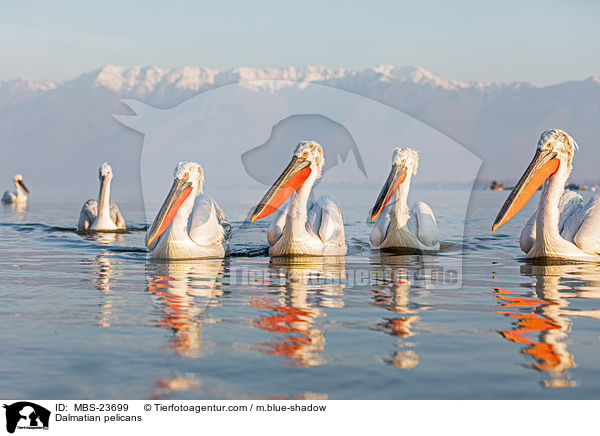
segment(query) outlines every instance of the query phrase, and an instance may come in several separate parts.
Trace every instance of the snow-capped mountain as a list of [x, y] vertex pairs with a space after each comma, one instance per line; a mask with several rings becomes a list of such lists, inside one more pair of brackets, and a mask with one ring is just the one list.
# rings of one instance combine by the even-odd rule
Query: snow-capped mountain
[[[63, 82], [21, 79], [0, 82], [0, 148], [6, 157], [0, 161], [0, 174], [6, 182], [13, 172], [34, 172], [26, 179], [48, 182], [57, 173], [70, 173], [86, 185], [93, 186], [96, 182], [89, 172], [105, 159], [114, 162], [115, 171], [126, 175], [132, 183], [138, 183], [138, 165], [142, 136], [120, 124], [111, 115], [132, 113], [119, 101], [124, 98], [136, 99], [158, 108], [170, 108], [206, 90], [230, 84], [269, 79], [319, 83], [348, 91], [377, 100], [402, 111], [438, 130], [463, 145], [484, 160], [479, 179], [514, 182], [527, 165], [541, 132], [549, 128], [563, 128], [579, 142], [580, 150], [574, 160], [574, 181], [596, 180], [596, 163], [600, 157], [596, 130], [600, 117], [600, 78], [595, 77], [540, 88], [526, 83], [505, 84], [448, 80], [418, 66], [398, 67], [384, 65], [361, 70], [314, 66], [258, 69], [243, 67], [222, 71], [201, 67], [169, 69], [154, 67], [122, 67], [109, 65]], [[377, 150], [377, 144], [373, 144], [374, 151], [389, 154], [390, 150]], [[460, 171], [460, 162], [451, 163]]]

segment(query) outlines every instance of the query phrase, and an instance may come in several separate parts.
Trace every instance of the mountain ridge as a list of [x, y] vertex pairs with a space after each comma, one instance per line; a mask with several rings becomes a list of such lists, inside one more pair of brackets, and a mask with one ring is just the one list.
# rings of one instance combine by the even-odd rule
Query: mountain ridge
[[[501, 82], [467, 81], [444, 78], [422, 67], [415, 65], [399, 67], [385, 64], [363, 69], [317, 66], [269, 68], [238, 67], [222, 70], [198, 66], [186, 66], [178, 68], [163, 68], [156, 66], [142, 66], [127, 67], [108, 64], [101, 67], [81, 74], [69, 79], [58, 81], [31, 79], [23, 77], [0, 81], [0, 89], [7, 87], [15, 88], [20, 87], [30, 90], [51, 90], [59, 87], [78, 83], [90, 85], [103, 86], [116, 92], [127, 92], [138, 87], [153, 87], [159, 85], [171, 85], [189, 90], [197, 90], [203, 85], [212, 85], [219, 86], [225, 84], [257, 80], [285, 80], [309, 82], [318, 82], [351, 77], [360, 77], [373, 80], [377, 79], [389, 82], [393, 81], [439, 87], [450, 90], [473, 88], [531, 87], [539, 88], [527, 82]], [[600, 84], [600, 77], [593, 76], [578, 82], [588, 81]]]
[[112, 119], [114, 113], [130, 114], [120, 101], [124, 98], [137, 99], [149, 105], [163, 109], [171, 108], [204, 91], [229, 84], [272, 79], [316, 83], [344, 90], [376, 100], [402, 111], [440, 131], [482, 158], [484, 162], [479, 181], [494, 180], [513, 184], [529, 161], [541, 132], [550, 128], [562, 128], [574, 137], [581, 147], [574, 161], [575, 169], [572, 179], [576, 182], [597, 178], [595, 164], [600, 158], [596, 128], [600, 119], [600, 77], [593, 76], [583, 80], [566, 82], [540, 87], [524, 82], [501, 83], [445, 79], [422, 67], [383, 65], [362, 69], [316, 66], [269, 68], [238, 67], [224, 70], [195, 66], [177, 68], [143, 67], [127, 67], [106, 65], [64, 81], [32, 80], [23, 78], [0, 82], [0, 148], [7, 151], [8, 158], [0, 162], [0, 172], [12, 174], [15, 168], [27, 167], [35, 158], [46, 161], [65, 155], [64, 162], [54, 164], [66, 170], [89, 174], [89, 166], [97, 166], [97, 162], [122, 160], [130, 162], [126, 167], [128, 172], [133, 172], [137, 163], [143, 138]]

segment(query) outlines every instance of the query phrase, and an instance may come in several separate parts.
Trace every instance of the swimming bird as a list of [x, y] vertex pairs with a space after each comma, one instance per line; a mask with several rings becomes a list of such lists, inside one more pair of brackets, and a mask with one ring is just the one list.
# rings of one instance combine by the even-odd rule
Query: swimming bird
[[[376, 247], [382, 249], [407, 249], [425, 251], [432, 251], [439, 250], [440, 246], [437, 223], [432, 209], [424, 202], [418, 201], [409, 209], [407, 202], [411, 179], [417, 172], [419, 156], [415, 150], [408, 148], [397, 148], [392, 155], [392, 167], [387, 179], [371, 212], [371, 222], [378, 220], [371, 233], [371, 243]], [[393, 202], [388, 204], [393, 196]]]
[[537, 210], [528, 221], [521, 233], [520, 245], [527, 258], [557, 258], [579, 260], [600, 260], [600, 197], [596, 196], [584, 203], [582, 196], [570, 190], [565, 190], [565, 184], [571, 172], [574, 153], [578, 148], [577, 144], [564, 130], [552, 129], [542, 133], [533, 159], [523, 175], [503, 205], [492, 227], [492, 232], [508, 221], [522, 208], [542, 184], [542, 189]]
[[211, 197], [203, 193], [203, 187], [204, 177], [202, 167], [194, 162], [179, 162], [175, 168], [173, 184], [146, 236], [146, 245], [150, 252], [150, 257], [157, 259], [180, 259], [221, 258], [229, 254], [228, 241], [230, 227], [222, 210]]
[[107, 232], [122, 231], [126, 229], [126, 223], [119, 209], [115, 203], [110, 200], [110, 186], [113, 175], [112, 167], [106, 162], [100, 166], [99, 171], [100, 187], [98, 200], [89, 199], [82, 207], [78, 223], [78, 231], [90, 231]]
[[16, 174], [13, 178], [15, 185], [16, 189], [16, 193], [5, 191], [2, 198], [2, 203], [17, 204], [22, 204], [26, 203], [28, 198], [27, 194], [30, 194], [30, 192], [23, 182], [23, 178], [21, 174]]
[[324, 195], [315, 202], [309, 198], [314, 184], [320, 177], [325, 163], [321, 145], [313, 141], [302, 141], [297, 146], [289, 164], [260, 202], [251, 216], [251, 223], [276, 211], [289, 197], [289, 203], [279, 210], [268, 230], [267, 237], [270, 247], [269, 256], [301, 255], [326, 256], [345, 255], [347, 250], [342, 211], [340, 206], [332, 196]]

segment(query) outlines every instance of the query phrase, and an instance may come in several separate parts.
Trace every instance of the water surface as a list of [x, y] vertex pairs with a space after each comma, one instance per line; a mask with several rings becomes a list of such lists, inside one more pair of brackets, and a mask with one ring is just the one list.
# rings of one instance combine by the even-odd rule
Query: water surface
[[378, 188], [331, 188], [343, 203], [349, 252], [345, 258], [271, 259], [265, 255], [267, 218], [250, 226], [240, 225], [263, 192], [213, 192], [236, 229], [232, 241], [233, 256], [225, 260], [178, 262], [148, 262], [143, 244], [146, 222], [139, 193], [114, 195], [132, 231], [117, 235], [83, 236], [74, 232], [80, 206], [90, 196], [85, 193], [48, 193], [32, 196], [27, 208], [0, 207], [0, 327], [3, 331], [3, 364], [0, 370], [0, 398], [176, 399], [289, 398], [368, 399], [597, 398], [600, 391], [599, 362], [600, 270], [597, 264], [538, 265], [525, 262], [518, 247], [518, 235], [535, 202], [492, 235], [490, 226], [507, 192], [474, 191], [465, 227], [464, 214], [468, 192], [449, 189], [413, 189], [411, 199], [427, 201], [437, 214], [443, 245], [437, 256], [383, 254], [370, 250], [367, 214], [378, 194]]

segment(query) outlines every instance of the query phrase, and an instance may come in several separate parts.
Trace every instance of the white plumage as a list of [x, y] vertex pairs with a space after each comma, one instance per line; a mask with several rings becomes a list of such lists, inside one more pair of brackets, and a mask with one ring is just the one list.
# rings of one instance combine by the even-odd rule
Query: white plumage
[[285, 207], [278, 211], [277, 215], [270, 225], [267, 234], [267, 239], [270, 245], [269, 254], [275, 256], [290, 254], [315, 255], [344, 255], [346, 250], [342, 208], [332, 195], [323, 195], [316, 201], [308, 201], [308, 209], [306, 222], [304, 228], [299, 231], [293, 231], [295, 226], [287, 222], [289, 217], [293, 216], [293, 211], [295, 206], [293, 198]]
[[16, 191], [14, 192], [9, 191], [5, 191], [2, 197], [2, 202], [8, 204], [25, 204], [27, 201], [29, 192], [28, 188], [24, 184], [22, 175], [17, 174], [13, 177], [13, 181], [15, 185]]
[[180, 162], [175, 169], [175, 178], [173, 186], [161, 208], [147, 235], [146, 244], [150, 251], [150, 257], [157, 259], [180, 259], [221, 258], [229, 254], [228, 241], [230, 227], [222, 210], [210, 196], [202, 193], [203, 185], [203, 172], [201, 166], [194, 162]]
[[565, 189], [565, 185], [572, 170], [572, 161], [577, 144], [565, 131], [554, 129], [542, 133], [533, 161], [505, 203], [496, 220], [493, 230], [509, 220], [527, 201], [539, 186], [543, 183], [538, 208], [527, 222], [521, 233], [520, 242], [521, 249], [526, 253], [528, 258], [539, 258], [543, 257], [582, 260], [600, 260], [600, 197], [595, 196], [585, 202], [580, 194]]
[[327, 256], [345, 255], [347, 250], [342, 210], [338, 202], [330, 195], [324, 195], [315, 202], [310, 200], [311, 191], [314, 184], [321, 176], [324, 160], [322, 147], [314, 141], [301, 141], [296, 148], [291, 162], [261, 201], [253, 213], [251, 221], [267, 216], [289, 198], [288, 203], [277, 211], [267, 233], [267, 239], [270, 245], [269, 256], [300, 255]]
[[126, 230], [126, 223], [117, 205], [112, 201], [110, 201], [108, 217], [111, 218], [107, 226], [98, 226], [92, 228], [97, 221], [98, 217], [98, 200], [89, 199], [82, 207], [78, 223], [78, 231], [88, 231], [92, 230], [99, 231], [107, 231]]
[[[570, 190], [565, 190], [561, 197], [558, 209], [559, 213], [559, 221], [558, 228], [561, 238], [570, 243], [574, 244], [583, 254], [569, 246], [559, 242], [549, 241], [550, 246], [542, 250], [557, 255], [552, 257], [563, 257], [571, 251], [576, 258], [588, 255], [600, 255], [600, 196], [594, 196], [585, 202], [580, 194]], [[532, 252], [531, 258], [536, 251], [531, 251], [536, 240], [538, 211], [536, 210], [532, 215], [521, 232], [520, 245], [523, 252], [528, 253]], [[557, 253], [556, 250], [569, 247], [567, 252]], [[537, 251], [543, 247], [536, 247]], [[552, 245], [557, 247], [551, 249]]]
[[377, 221], [371, 232], [371, 244], [380, 249], [408, 249], [424, 251], [437, 251], [440, 247], [437, 223], [432, 209], [424, 202], [418, 201], [409, 209], [407, 201], [412, 176], [416, 173], [418, 166], [418, 155], [416, 151], [409, 148], [403, 149], [398, 148], [394, 152], [392, 158], [392, 169], [375, 205], [370, 218]]
[[100, 187], [98, 200], [91, 199], [85, 202], [81, 210], [77, 228], [81, 232], [90, 231], [107, 232], [122, 231], [126, 229], [126, 223], [118, 207], [110, 198], [111, 183], [113, 176], [112, 168], [105, 162], [100, 166], [99, 171]]

